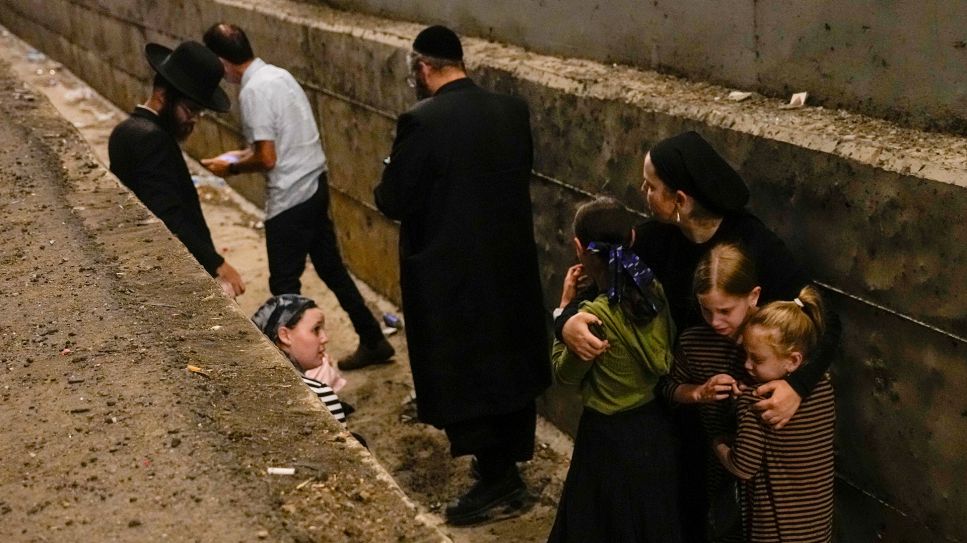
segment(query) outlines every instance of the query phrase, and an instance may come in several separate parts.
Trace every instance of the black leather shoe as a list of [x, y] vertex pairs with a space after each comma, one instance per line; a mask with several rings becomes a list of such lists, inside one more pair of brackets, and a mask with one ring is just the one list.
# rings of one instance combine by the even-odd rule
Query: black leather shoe
[[482, 480], [476, 483], [467, 493], [450, 503], [446, 509], [447, 522], [452, 525], [467, 525], [489, 520], [496, 514], [523, 509], [526, 495], [526, 488], [515, 466], [509, 470], [505, 476], [491, 481]]
[[391, 362], [396, 350], [385, 339], [381, 339], [376, 345], [370, 347], [360, 343], [356, 351], [347, 357], [338, 362], [339, 369], [346, 371], [358, 369], [371, 365], [378, 364], [383, 364]]

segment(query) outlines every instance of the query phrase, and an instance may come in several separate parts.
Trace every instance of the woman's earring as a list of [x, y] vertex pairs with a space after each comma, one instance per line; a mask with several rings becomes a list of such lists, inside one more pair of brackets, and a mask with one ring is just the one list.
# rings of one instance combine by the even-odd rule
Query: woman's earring
[[680, 223], [681, 222], [680, 211], [676, 209], [676, 222]]

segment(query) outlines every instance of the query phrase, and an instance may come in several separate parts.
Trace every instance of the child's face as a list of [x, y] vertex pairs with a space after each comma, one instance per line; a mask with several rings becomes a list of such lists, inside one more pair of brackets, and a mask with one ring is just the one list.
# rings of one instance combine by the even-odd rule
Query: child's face
[[282, 326], [279, 330], [280, 348], [304, 371], [311, 370], [323, 364], [328, 337], [324, 329], [325, 320], [323, 312], [318, 308], [310, 308], [304, 312], [303, 316], [293, 328]]
[[736, 296], [725, 293], [716, 288], [706, 293], [697, 295], [703, 318], [718, 334], [736, 339], [745, 321], [755, 310], [761, 288], [757, 287], [746, 296]]
[[747, 355], [744, 367], [747, 372], [756, 382], [763, 383], [783, 378], [798, 368], [802, 360], [801, 353], [795, 351], [788, 354], [779, 354], [774, 347], [777, 331], [772, 329], [757, 325], [747, 327], [742, 334], [743, 345]]

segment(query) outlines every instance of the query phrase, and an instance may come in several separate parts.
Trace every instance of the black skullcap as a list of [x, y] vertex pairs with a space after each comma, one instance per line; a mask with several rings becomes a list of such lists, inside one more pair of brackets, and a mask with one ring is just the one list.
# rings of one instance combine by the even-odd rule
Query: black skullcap
[[306, 310], [317, 306], [313, 300], [296, 294], [282, 294], [268, 299], [253, 315], [252, 320], [260, 330], [274, 342], [278, 342], [278, 330], [280, 326], [292, 327], [294, 318], [303, 314]]
[[414, 41], [413, 46], [413, 50], [418, 53], [426, 56], [449, 60], [461, 61], [463, 58], [463, 50], [458, 36], [451, 30], [445, 26], [435, 25], [427, 28], [420, 32]]
[[749, 200], [749, 191], [741, 177], [715, 150], [702, 136], [692, 130], [658, 142], [650, 151], [651, 160], [660, 179], [673, 191], [679, 190], [694, 198], [708, 210], [717, 213], [726, 214], [741, 211]]

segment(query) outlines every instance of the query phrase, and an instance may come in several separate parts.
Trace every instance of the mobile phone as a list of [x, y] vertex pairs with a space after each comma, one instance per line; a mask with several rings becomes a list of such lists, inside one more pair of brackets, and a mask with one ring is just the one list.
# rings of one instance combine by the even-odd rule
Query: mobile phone
[[603, 341], [607, 339], [606, 336], [603, 325], [600, 323], [590, 323], [588, 326], [589, 330], [594, 336]]

